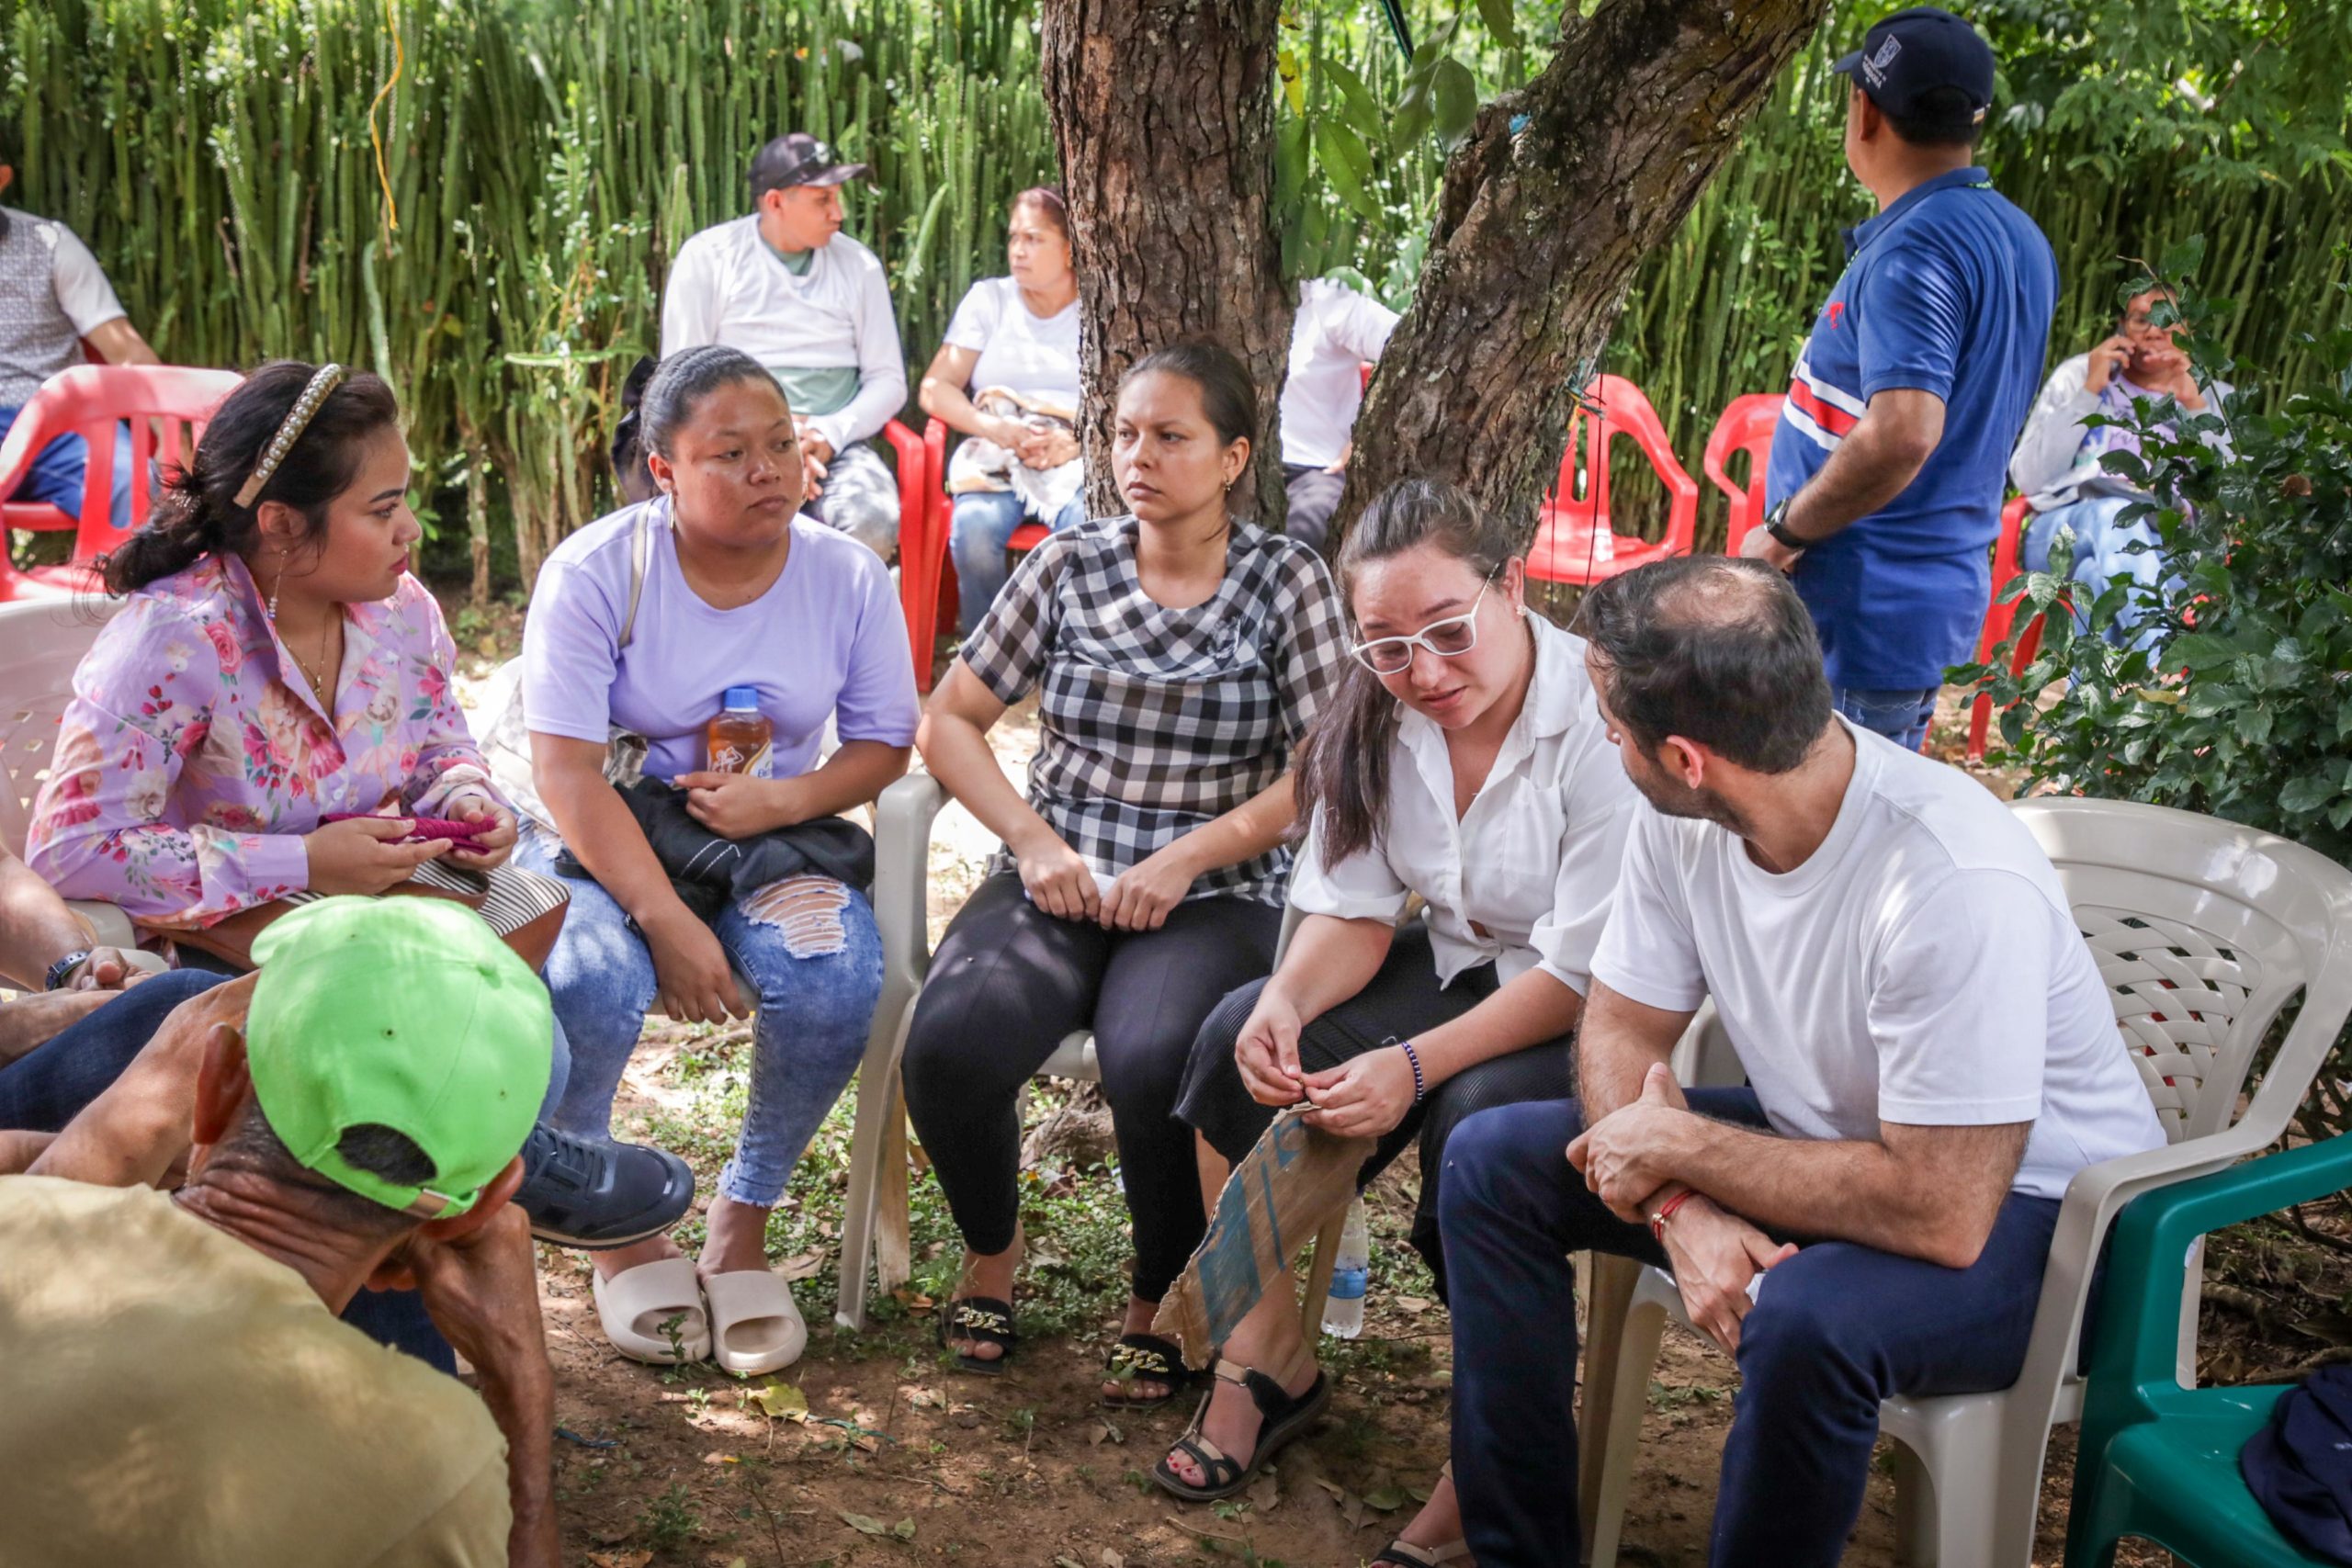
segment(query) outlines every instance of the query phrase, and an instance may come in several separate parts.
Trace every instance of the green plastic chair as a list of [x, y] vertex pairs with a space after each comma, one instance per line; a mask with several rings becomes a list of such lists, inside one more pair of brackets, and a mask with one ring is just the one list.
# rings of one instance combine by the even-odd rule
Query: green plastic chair
[[2297, 1568], [2321, 1562], [2283, 1538], [2251, 1495], [2238, 1471], [2239, 1450], [2266, 1423], [2286, 1385], [2185, 1389], [2176, 1357], [2188, 1250], [2210, 1231], [2352, 1187], [2352, 1134], [2255, 1160], [2142, 1196], [2127, 1205], [2115, 1226], [2085, 1399], [2064, 1561], [2067, 1568], [2109, 1568], [2120, 1538], [2150, 1540], [2195, 1568]]

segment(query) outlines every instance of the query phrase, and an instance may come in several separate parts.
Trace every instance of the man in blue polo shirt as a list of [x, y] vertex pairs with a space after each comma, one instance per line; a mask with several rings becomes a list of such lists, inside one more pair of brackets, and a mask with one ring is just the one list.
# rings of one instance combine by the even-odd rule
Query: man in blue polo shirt
[[1815, 624], [1838, 712], [1912, 750], [1922, 744], [1945, 669], [1970, 659], [1989, 597], [1988, 550], [1997, 533], [2006, 464], [2039, 385], [2057, 290], [2055, 255], [2034, 222], [1994, 189], [1973, 156], [1994, 93], [1995, 62], [1989, 47], [1964, 20], [1934, 6], [1914, 6], [1883, 19], [1835, 69], [1852, 78], [1844, 142], [1849, 166], [1879, 202], [1879, 215], [1845, 233], [1849, 260], [1800, 354], [1768, 465], [1766, 526], [1749, 533], [1743, 551], [1787, 570]]

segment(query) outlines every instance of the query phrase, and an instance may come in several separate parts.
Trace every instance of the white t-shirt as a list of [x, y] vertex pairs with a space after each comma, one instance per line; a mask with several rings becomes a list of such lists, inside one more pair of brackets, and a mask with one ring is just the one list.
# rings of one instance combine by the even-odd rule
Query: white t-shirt
[[1532, 615], [1537, 662], [1523, 705], [1470, 807], [1457, 821], [1444, 731], [1425, 716], [1406, 708], [1390, 755], [1388, 818], [1374, 847], [1324, 870], [1319, 809], [1293, 874], [1290, 901], [1302, 911], [1354, 919], [1398, 919], [1411, 892], [1421, 895], [1441, 982], [1490, 961], [1504, 983], [1537, 966], [1582, 995], [1589, 992], [1593, 953], [1610, 910], [1626, 835], [1640, 801], [1610, 741], [1584, 667], [1585, 642]]
[[1030, 398], [1063, 405], [1075, 417], [1080, 400], [1080, 313], [1076, 300], [1050, 317], [1036, 316], [1028, 307], [1014, 278], [998, 277], [976, 280], [959, 304], [944, 335], [945, 344], [978, 352], [967, 390], [1002, 387]]
[[1400, 317], [1384, 306], [1334, 281], [1313, 278], [1303, 283], [1290, 345], [1286, 377], [1279, 402], [1284, 466], [1327, 468], [1339, 461], [1347, 448], [1363, 394], [1362, 365], [1377, 360]]
[[905, 367], [883, 267], [869, 249], [842, 232], [816, 251], [806, 276], [794, 274], [762, 239], [752, 214], [698, 231], [679, 250], [662, 292], [662, 355], [712, 343], [736, 348], [775, 370], [854, 367], [859, 373], [859, 390], [843, 408], [813, 417], [811, 423], [836, 449], [876, 435], [908, 400]]
[[1787, 874], [1766, 873], [1727, 828], [1644, 809], [1636, 815], [1612, 914], [1592, 964], [1596, 977], [1634, 1001], [1670, 1011], [1691, 1010], [1712, 994], [1749, 1081], [1775, 1131], [1796, 1138], [1878, 1141], [1881, 1122], [1918, 1125], [2033, 1124], [2013, 1190], [2056, 1199], [2081, 1168], [2161, 1145], [2165, 1138], [2055, 872], [2023, 822], [1967, 775], [1848, 725], [1857, 749], [1854, 773], [1828, 837], [1806, 862]]

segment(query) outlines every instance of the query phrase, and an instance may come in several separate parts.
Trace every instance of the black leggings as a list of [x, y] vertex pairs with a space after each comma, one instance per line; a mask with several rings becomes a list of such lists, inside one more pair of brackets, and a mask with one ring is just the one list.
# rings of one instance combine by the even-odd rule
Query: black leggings
[[[1428, 1264], [1442, 1298], [1446, 1283], [1436, 1216], [1444, 1146], [1457, 1124], [1478, 1111], [1510, 1103], [1566, 1098], [1572, 1094], [1571, 1035], [1480, 1062], [1439, 1084], [1378, 1142], [1358, 1178], [1361, 1190], [1418, 1136], [1421, 1188], [1409, 1238]], [[1465, 972], [1441, 989], [1427, 931], [1417, 924], [1399, 930], [1380, 969], [1360, 992], [1306, 1023], [1298, 1041], [1301, 1069], [1310, 1073], [1327, 1070], [1396, 1039], [1406, 1039], [1464, 1015], [1499, 987], [1491, 964]], [[1228, 1162], [1241, 1159], [1271, 1123], [1276, 1111], [1251, 1098], [1234, 1062], [1236, 1043], [1266, 982], [1260, 978], [1234, 991], [1212, 1012], [1199, 1032], [1177, 1111]]]
[[1155, 931], [1127, 933], [1053, 917], [1027, 901], [1017, 873], [988, 877], [953, 919], [936, 953], [910, 1026], [902, 1068], [909, 1112], [967, 1246], [985, 1256], [1011, 1247], [1018, 1224], [1019, 1092], [1068, 1033], [1091, 1027], [1115, 1136], [1136, 1244], [1135, 1296], [1156, 1302], [1183, 1269], [1205, 1227], [1193, 1134], [1172, 1113], [1187, 1058], [1203, 1020], [1230, 989], [1270, 970], [1281, 922], [1280, 908], [1224, 896], [1185, 902]]

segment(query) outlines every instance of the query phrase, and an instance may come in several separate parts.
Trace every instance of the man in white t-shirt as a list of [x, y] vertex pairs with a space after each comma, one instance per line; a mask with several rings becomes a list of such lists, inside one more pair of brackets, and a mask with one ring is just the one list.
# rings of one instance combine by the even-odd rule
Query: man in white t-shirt
[[[11, 208], [0, 207], [0, 437], [45, 379], [85, 360], [85, 344], [107, 365], [153, 365], [159, 358], [132, 324], [89, 248], [63, 224]], [[47, 503], [79, 516], [86, 474], [86, 443], [79, 434], [66, 434], [46, 444], [17, 490], [0, 499]], [[118, 426], [110, 513], [115, 528], [129, 526], [133, 463], [128, 426]], [[15, 170], [0, 148], [0, 195], [13, 184]]]
[[[2062, 1194], [2082, 1168], [2156, 1146], [2164, 1138], [2055, 872], [2024, 825], [1973, 779], [1836, 717], [1810, 616], [1785, 580], [1758, 562], [1696, 556], [1652, 565], [1590, 590], [1582, 611], [1589, 671], [1627, 772], [1655, 809], [1638, 815], [1594, 972], [1578, 1054], [1578, 1100], [1499, 1108], [1465, 1121], [1451, 1144], [1440, 1216], [1455, 1320], [1454, 1474], [1472, 1551], [1482, 1568], [1555, 1563], [1575, 1550], [1574, 1325], [1569, 1252], [1593, 1247], [1671, 1269], [1693, 1322], [1738, 1359], [1743, 1382], [1724, 1453], [1709, 1561], [1717, 1566], [1835, 1564], [1859, 1513], [1883, 1398], [2000, 1390], [2019, 1371]], [[1749, 1082], [1744, 1089], [1681, 1091], [1665, 1063], [1697, 1007], [1712, 996]]]
[[1378, 302], [1335, 281], [1313, 278], [1302, 283], [1280, 404], [1283, 457], [1287, 499], [1285, 534], [1321, 551], [1326, 548], [1330, 522], [1341, 494], [1353, 423], [1363, 396], [1363, 366], [1377, 361], [1400, 317]]
[[842, 184], [868, 173], [866, 164], [838, 163], [830, 145], [797, 131], [768, 142], [753, 159], [749, 182], [755, 211], [690, 236], [677, 254], [662, 294], [662, 355], [712, 343], [743, 351], [775, 374], [800, 423], [808, 515], [867, 545], [887, 560], [895, 549], [900, 518], [897, 481], [872, 440], [906, 403], [909, 386], [883, 266], [869, 249], [842, 232]]

